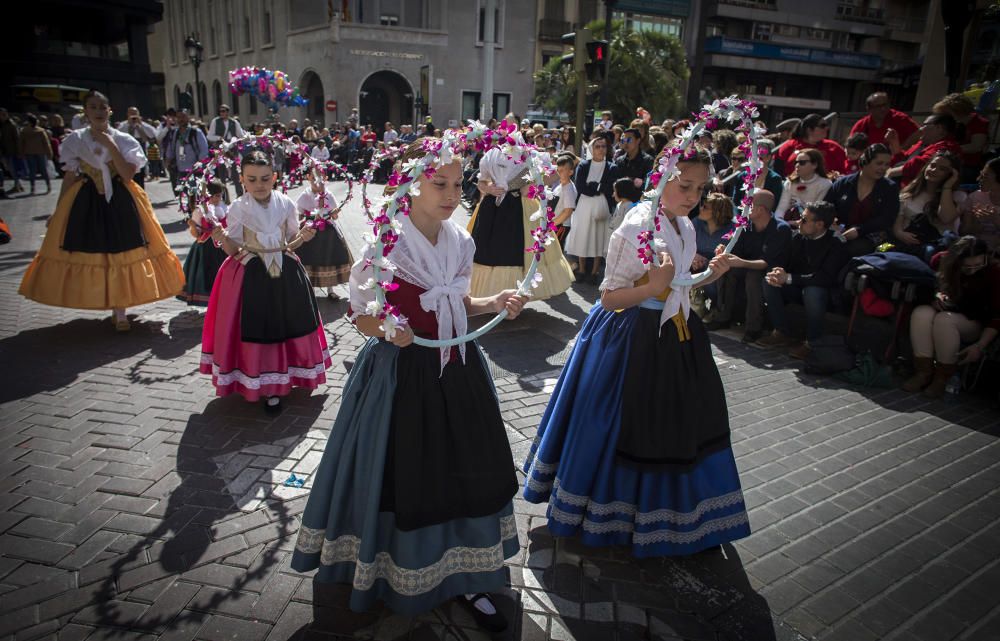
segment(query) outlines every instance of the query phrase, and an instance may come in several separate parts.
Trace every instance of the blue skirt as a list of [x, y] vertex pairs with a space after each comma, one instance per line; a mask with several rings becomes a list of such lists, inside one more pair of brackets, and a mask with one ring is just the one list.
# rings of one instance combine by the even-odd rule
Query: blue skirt
[[[316, 580], [352, 585], [349, 606], [356, 611], [370, 610], [379, 600], [398, 613], [411, 616], [429, 610], [460, 594], [497, 591], [506, 586], [505, 560], [520, 551], [511, 500], [493, 514], [451, 518], [412, 529], [399, 523], [394, 512], [381, 509], [391, 440], [399, 347], [372, 338], [361, 351], [344, 389], [341, 405], [308, 499], [291, 564], [294, 569], [305, 572], [317, 569]], [[464, 368], [462, 376], [490, 377], [476, 343], [467, 344], [467, 364], [452, 362], [446, 368]], [[438, 369], [433, 370], [429, 379], [437, 380]], [[507, 496], [513, 498], [516, 484]], [[496, 403], [495, 395], [488, 402]]]
[[[637, 377], [629, 375], [630, 350], [655, 350], [657, 341], [672, 340], [680, 362], [691, 358], [690, 352], [697, 352], [701, 360], [710, 348], [705, 331], [692, 316], [690, 338], [679, 344], [676, 337], [658, 338], [655, 333], [638, 335], [641, 314], [660, 314], [656, 311], [634, 308], [619, 312], [606, 311], [599, 303], [591, 310], [549, 402], [524, 467], [526, 478], [523, 495], [530, 503], [548, 502], [548, 527], [555, 536], [573, 536], [579, 533], [584, 544], [595, 546], [629, 545], [635, 557], [687, 555], [750, 535], [750, 529], [732, 449], [726, 444], [704, 450], [692, 464], [657, 470], [625, 464], [615, 455], [622, 424], [624, 381], [634, 384]], [[656, 388], [656, 382], [664, 377], [647, 373], [642, 379], [649, 388], [645, 394], [667, 407], [679, 403], [726, 408], [721, 386], [713, 384], [719, 375], [712, 362], [712, 372], [691, 372], [688, 376], [705, 376], [706, 397], [668, 399], [669, 391]], [[676, 330], [671, 322], [663, 327], [663, 334]]]

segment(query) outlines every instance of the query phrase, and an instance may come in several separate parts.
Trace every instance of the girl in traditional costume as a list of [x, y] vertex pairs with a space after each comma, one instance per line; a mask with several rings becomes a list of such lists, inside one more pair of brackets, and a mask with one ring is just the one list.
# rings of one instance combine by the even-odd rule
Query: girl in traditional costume
[[212, 238], [221, 244], [228, 255], [214, 283], [204, 324], [200, 372], [211, 375], [219, 397], [236, 392], [249, 401], [266, 398], [265, 409], [272, 414], [280, 410], [280, 397], [287, 395], [294, 386], [312, 390], [325, 381], [325, 371], [331, 363], [324, 330], [310, 282], [293, 251], [316, 234], [310, 226], [300, 230], [296, 207], [291, 199], [273, 189], [275, 177], [269, 156], [261, 151], [252, 151], [243, 158], [241, 180], [246, 192], [230, 206], [225, 229], [220, 226], [212, 229]]
[[[360, 353], [345, 386], [339, 410], [304, 513], [291, 566], [302, 573], [318, 569], [317, 581], [351, 584], [350, 608], [365, 611], [379, 601], [407, 616], [427, 611], [455, 596], [486, 629], [499, 631], [507, 625], [487, 594], [505, 586], [504, 560], [517, 553], [519, 546], [512, 505], [518, 484], [493, 382], [477, 343], [448, 348], [430, 348], [413, 344], [414, 336], [446, 339], [467, 333], [467, 316], [506, 310], [511, 319], [519, 313], [525, 300], [509, 289], [485, 298], [469, 297], [475, 245], [468, 233], [450, 219], [462, 196], [462, 170], [457, 160], [439, 166], [433, 176], [422, 178], [419, 195], [411, 193], [410, 216], [402, 217], [400, 239], [388, 257], [396, 267], [386, 300], [409, 320], [388, 339], [378, 317], [373, 286], [372, 245], [352, 268], [350, 283], [350, 317], [361, 332], [371, 337]], [[403, 162], [424, 156], [423, 138], [409, 144]]]
[[206, 187], [208, 198], [204, 204], [193, 206], [188, 221], [189, 231], [195, 239], [184, 261], [184, 270], [186, 281], [184, 290], [177, 298], [190, 305], [203, 307], [207, 305], [218, 272], [227, 256], [221, 248], [217, 246], [211, 236], [216, 225], [225, 228], [228, 208], [223, 201], [225, 187], [220, 180], [212, 180], [207, 183]]
[[[513, 286], [524, 278], [534, 257], [524, 249], [532, 245], [531, 230], [536, 226], [529, 218], [538, 211], [539, 201], [525, 196], [521, 191], [528, 185], [528, 170], [525, 162], [516, 162], [500, 147], [486, 152], [480, 163], [479, 188], [483, 195], [468, 226], [476, 247], [471, 287], [472, 296], [489, 296]], [[573, 272], [558, 244], [550, 244], [541, 256], [536, 273], [541, 276], [541, 283], [532, 292], [532, 300], [542, 300], [564, 293], [573, 282]]]
[[107, 96], [92, 90], [84, 100], [89, 126], [72, 132], [61, 142], [60, 159], [66, 171], [59, 199], [41, 247], [24, 275], [19, 291], [23, 296], [48, 305], [80, 309], [112, 310], [112, 321], [117, 331], [129, 331], [126, 308], [176, 296], [184, 286], [184, 273], [155, 216], [146, 192], [131, 179], [147, 162], [137, 139], [108, 126], [111, 112]]
[[[749, 535], [749, 525], [732, 449], [725, 395], [704, 325], [690, 310], [689, 287], [670, 286], [675, 274], [688, 278], [696, 247], [696, 233], [687, 213], [696, 205], [709, 178], [709, 153], [699, 149], [681, 157], [678, 176], [667, 182], [660, 199], [665, 212], [653, 244], [666, 249], [661, 267], [646, 268], [639, 255], [639, 237], [649, 203], [632, 208], [611, 238], [601, 300], [589, 313], [548, 405], [524, 467], [526, 478], [523, 496], [532, 503], [548, 502], [548, 527], [555, 536], [581, 535], [583, 543], [594, 546], [629, 545], [635, 557], [686, 555]], [[729, 269], [726, 255], [711, 260], [712, 282]]]
[[316, 237], [310, 242], [300, 247], [296, 252], [313, 286], [325, 288], [328, 297], [332, 299], [340, 298], [333, 291], [334, 286], [348, 282], [352, 265], [354, 261], [341, 228], [337, 220], [339, 216], [337, 201], [327, 188], [320, 169], [313, 169], [311, 187], [300, 195], [296, 202], [301, 218], [316, 230]]

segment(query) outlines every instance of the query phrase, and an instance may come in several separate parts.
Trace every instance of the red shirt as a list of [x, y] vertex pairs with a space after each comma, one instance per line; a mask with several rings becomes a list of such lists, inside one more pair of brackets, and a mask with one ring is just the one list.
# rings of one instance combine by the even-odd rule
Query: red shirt
[[363, 145], [370, 141], [374, 144], [378, 139], [377, 134], [373, 132], [366, 132], [361, 136], [361, 140]]
[[824, 139], [814, 144], [809, 144], [797, 139], [790, 139], [781, 145], [775, 155], [784, 162], [784, 176], [788, 176], [795, 170], [794, 157], [803, 149], [814, 148], [822, 153], [826, 172], [836, 172], [842, 175], [847, 174], [847, 157], [845, 149], [833, 140]]
[[891, 108], [884, 119], [881, 127], [876, 125], [871, 116], [867, 115], [858, 120], [851, 128], [850, 134], [865, 133], [868, 137], [868, 144], [884, 143], [886, 130], [892, 128], [897, 132], [899, 141], [902, 144], [915, 132], [919, 129], [919, 125], [905, 113]]
[[941, 151], [948, 151], [958, 155], [962, 154], [959, 146], [953, 139], [949, 138], [931, 144], [921, 149], [923, 143], [919, 141], [905, 151], [897, 154], [893, 158], [891, 163], [895, 166], [903, 162], [903, 171], [900, 177], [900, 184], [903, 188], [919, 174], [934, 155]]
[[[964, 135], [959, 142], [961, 146], [972, 142], [972, 137], [977, 134], [988, 135], [989, 121], [978, 114], [973, 113], [968, 122], [964, 123]], [[962, 161], [964, 166], [969, 167], [979, 167], [982, 163], [982, 153], [978, 152], [974, 153], [962, 152]]]

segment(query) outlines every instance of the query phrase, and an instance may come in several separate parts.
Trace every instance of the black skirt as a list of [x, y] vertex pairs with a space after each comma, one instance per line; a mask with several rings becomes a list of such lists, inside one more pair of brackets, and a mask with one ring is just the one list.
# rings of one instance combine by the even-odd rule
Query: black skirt
[[465, 365], [459, 360], [449, 363], [441, 375], [439, 349], [412, 345], [400, 350], [396, 366], [396, 383], [379, 510], [394, 513], [397, 528], [407, 531], [460, 518], [481, 517], [497, 513], [510, 501], [518, 489], [513, 460], [491, 379], [478, 350], [471, 344], [467, 347]]
[[311, 285], [300, 263], [286, 254], [282, 259], [281, 275], [277, 279], [269, 276], [264, 260], [257, 258], [250, 260], [245, 267], [242, 289], [241, 330], [241, 341], [268, 344], [279, 343], [315, 332], [319, 324], [319, 313]]
[[474, 263], [487, 266], [516, 266], [523, 267], [525, 258], [523, 208], [519, 190], [507, 193], [500, 204], [496, 205], [496, 197], [486, 195], [480, 201], [474, 225], [471, 234], [476, 244]]
[[90, 253], [120, 253], [146, 245], [137, 208], [131, 195], [119, 177], [115, 176], [112, 181], [113, 194], [110, 202], [100, 193], [90, 178], [83, 178], [83, 184], [71, 206], [62, 244], [62, 250]]
[[633, 330], [624, 380], [622, 403], [622, 424], [616, 448], [616, 458], [619, 463], [646, 471], [685, 470], [695, 466], [707, 455], [730, 446], [730, 432], [725, 392], [712, 352], [707, 332], [697, 314], [690, 314], [687, 322], [690, 338], [681, 342], [675, 323], [669, 321], [659, 330], [660, 310], [640, 309]]
[[351, 263], [350, 253], [345, 240], [336, 226], [328, 225], [324, 230], [318, 231], [312, 240], [301, 245], [296, 251], [303, 265], [324, 267], [329, 266], [337, 266]]

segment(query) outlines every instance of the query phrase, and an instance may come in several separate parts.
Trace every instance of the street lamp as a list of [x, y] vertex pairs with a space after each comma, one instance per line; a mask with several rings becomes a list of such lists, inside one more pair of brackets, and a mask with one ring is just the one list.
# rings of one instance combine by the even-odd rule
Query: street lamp
[[195, 95], [196, 115], [200, 118], [202, 114], [201, 107], [201, 90], [199, 76], [199, 67], [203, 59], [202, 55], [203, 47], [199, 40], [197, 32], [194, 32], [187, 37], [184, 44], [188, 58], [194, 68], [195, 74]]

